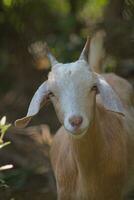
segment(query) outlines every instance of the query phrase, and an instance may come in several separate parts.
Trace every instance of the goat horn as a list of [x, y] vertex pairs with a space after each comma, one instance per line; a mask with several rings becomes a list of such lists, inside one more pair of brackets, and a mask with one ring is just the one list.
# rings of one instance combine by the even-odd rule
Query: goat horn
[[90, 45], [90, 40], [88, 36], [87, 39], [87, 40], [85, 45], [79, 58], [79, 60], [84, 60], [88, 62], [89, 51]]
[[54, 56], [52, 54], [46, 42], [45, 45], [46, 53], [49, 59], [52, 66], [52, 67], [57, 64], [58, 64], [58, 62]]

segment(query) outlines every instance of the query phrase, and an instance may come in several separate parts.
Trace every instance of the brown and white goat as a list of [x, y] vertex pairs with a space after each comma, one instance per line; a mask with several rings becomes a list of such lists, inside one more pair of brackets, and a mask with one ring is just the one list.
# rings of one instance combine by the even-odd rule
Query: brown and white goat
[[47, 53], [52, 65], [52, 69], [48, 76], [48, 80], [41, 85], [35, 94], [30, 104], [27, 116], [16, 121], [16, 125], [21, 126], [27, 125], [31, 118], [33, 116], [38, 113], [41, 106], [49, 100], [53, 102], [55, 108], [59, 119], [62, 125], [63, 125], [55, 135], [51, 148], [51, 160], [56, 180], [58, 197], [59, 200], [120, 200], [124, 199], [128, 192], [132, 189], [134, 189], [134, 135], [134, 112], [132, 102], [133, 91], [131, 85], [123, 79], [113, 74], [107, 75], [100, 75], [93, 71], [94, 66], [93, 64], [93, 60], [99, 62], [99, 57], [94, 58], [90, 64], [89, 58], [91, 58], [92, 50], [94, 42], [92, 40], [90, 45], [88, 40], [81, 54], [79, 59], [75, 62], [67, 64], [58, 63], [57, 61], [47, 49]]

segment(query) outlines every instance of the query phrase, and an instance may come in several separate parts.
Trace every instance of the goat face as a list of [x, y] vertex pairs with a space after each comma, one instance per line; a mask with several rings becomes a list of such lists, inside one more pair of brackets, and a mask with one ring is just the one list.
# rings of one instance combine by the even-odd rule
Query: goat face
[[43, 83], [38, 89], [34, 95], [31, 101], [26, 117], [19, 119], [15, 122], [16, 126], [23, 127], [27, 125], [33, 116], [39, 112], [40, 107], [44, 104], [50, 99], [53, 103], [60, 121], [64, 126], [67, 131], [78, 138], [78, 136], [82, 136], [86, 131], [86, 130], [91, 124], [95, 116], [95, 105], [96, 87], [99, 92], [101, 97], [103, 106], [108, 110], [119, 113], [123, 114], [124, 110], [121, 102], [117, 95], [113, 90], [109, 84], [105, 81], [103, 77], [98, 74], [94, 73], [91, 67], [88, 63], [89, 63], [88, 59], [89, 55], [89, 49], [92, 51], [92, 48], [89, 48], [89, 42], [89, 38], [82, 52], [78, 61], [72, 63], [66, 64], [62, 64], [57, 61], [53, 55], [49, 51], [48, 47], [45, 47], [48, 56], [52, 65], [52, 69], [48, 76], [48, 80]]
[[54, 105], [57, 114], [59, 119], [64, 126], [67, 131], [72, 134], [77, 136], [81, 134], [88, 128], [92, 121], [94, 117], [94, 113], [96, 89], [96, 78], [95, 74], [90, 71], [89, 66], [84, 60], [79, 60], [77, 61], [72, 63], [66, 64], [58, 64], [54, 67], [53, 68], [49, 75], [48, 80], [48, 88], [50, 92], [51, 90], [51, 99]]

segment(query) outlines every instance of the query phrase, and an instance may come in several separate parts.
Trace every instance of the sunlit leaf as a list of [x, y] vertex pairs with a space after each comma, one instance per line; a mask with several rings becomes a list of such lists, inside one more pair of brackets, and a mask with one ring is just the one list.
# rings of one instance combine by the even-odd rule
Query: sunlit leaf
[[0, 123], [1, 127], [3, 125], [5, 125], [6, 121], [6, 116], [3, 116], [1, 120], [0, 119]]
[[0, 167], [0, 171], [1, 171], [13, 168], [13, 165], [11, 164], [7, 164], [9, 165], [5, 165]]
[[0, 149], [10, 144], [12, 142], [9, 141], [1, 144], [0, 145]]
[[103, 11], [108, 2], [108, 0], [93, 0], [95, 1], [88, 0], [85, 4], [82, 11], [80, 11], [80, 15], [81, 19], [86, 20], [92, 21], [93, 22], [97, 20], [98, 19], [100, 20], [103, 15]]
[[12, 5], [13, 1], [14, 0], [3, 0], [4, 7], [5, 6], [10, 7]]

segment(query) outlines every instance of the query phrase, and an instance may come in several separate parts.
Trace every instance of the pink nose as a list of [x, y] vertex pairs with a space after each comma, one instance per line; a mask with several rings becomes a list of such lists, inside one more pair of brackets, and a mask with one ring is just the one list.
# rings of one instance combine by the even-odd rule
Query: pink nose
[[83, 118], [80, 116], [74, 116], [70, 118], [69, 119], [69, 123], [70, 123], [72, 127], [76, 127], [76, 128], [80, 127], [80, 126], [82, 123], [83, 122]]

